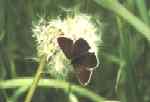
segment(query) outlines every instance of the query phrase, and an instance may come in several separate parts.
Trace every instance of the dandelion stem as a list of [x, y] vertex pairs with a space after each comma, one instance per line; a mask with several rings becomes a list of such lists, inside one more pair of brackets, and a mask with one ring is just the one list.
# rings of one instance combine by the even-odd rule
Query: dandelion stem
[[40, 81], [41, 74], [43, 70], [46, 60], [46, 59], [44, 56], [41, 60], [39, 65], [35, 76], [30, 88], [29, 89], [29, 90], [26, 97], [24, 102], [31, 102], [32, 97], [36, 89], [36, 88], [38, 85], [39, 79]]

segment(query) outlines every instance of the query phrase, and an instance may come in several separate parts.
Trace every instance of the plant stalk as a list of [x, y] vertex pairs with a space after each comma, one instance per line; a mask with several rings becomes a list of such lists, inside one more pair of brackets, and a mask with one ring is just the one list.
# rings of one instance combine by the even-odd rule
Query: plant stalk
[[41, 77], [41, 73], [42, 73], [46, 62], [46, 58], [44, 57], [43, 57], [40, 62], [38, 69], [35, 76], [30, 88], [29, 89], [29, 90], [26, 97], [24, 102], [31, 102], [33, 95], [38, 85], [38, 83]]

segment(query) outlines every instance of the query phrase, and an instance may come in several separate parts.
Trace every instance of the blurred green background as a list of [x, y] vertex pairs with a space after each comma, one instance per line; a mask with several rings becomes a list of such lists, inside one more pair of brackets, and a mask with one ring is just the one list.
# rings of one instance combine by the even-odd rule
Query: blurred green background
[[[5, 79], [10, 81], [13, 79], [25, 77], [34, 77], [37, 69], [38, 63], [35, 61], [30, 60], [26, 60], [26, 58], [30, 58], [36, 56], [36, 47], [35, 41], [32, 37], [32, 22], [38, 20], [40, 16], [48, 19], [56, 18], [58, 16], [65, 17], [69, 13], [76, 9], [82, 13], [86, 13], [90, 15], [95, 18], [102, 23], [102, 38], [102, 43], [99, 47], [99, 54], [100, 66], [95, 70], [90, 84], [84, 88], [92, 91], [98, 95], [102, 97], [108, 102], [114, 101], [112, 100], [123, 102], [150, 102], [150, 52], [149, 54], [150, 48], [149, 44], [150, 38], [150, 32], [149, 28], [150, 20], [150, 0], [0, 0], [0, 80], [0, 102], [24, 102], [25, 97], [27, 93], [27, 89], [25, 86], [21, 89], [11, 87], [11, 85], [7, 88], [3, 89], [2, 85], [5, 85]], [[36, 90], [32, 99], [32, 102], [92, 102], [90, 98], [88, 98], [78, 95], [75, 93], [69, 93], [69, 91], [65, 91], [60, 89], [48, 87], [38, 87]], [[76, 98], [73, 100], [71, 97]], [[78, 82], [76, 84], [80, 84]]]

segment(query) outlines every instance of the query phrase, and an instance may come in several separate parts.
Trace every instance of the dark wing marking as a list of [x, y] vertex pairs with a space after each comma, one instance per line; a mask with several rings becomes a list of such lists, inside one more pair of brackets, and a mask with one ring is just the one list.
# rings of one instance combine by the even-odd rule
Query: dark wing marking
[[90, 47], [86, 40], [85, 40], [81, 38], [79, 39], [74, 43], [73, 48], [73, 56], [75, 57], [80, 56], [80, 54], [88, 52], [88, 51], [90, 48]]
[[58, 43], [63, 52], [68, 59], [71, 59], [72, 57], [73, 44], [73, 40], [70, 39], [65, 37], [58, 37], [57, 40]]
[[85, 67], [83, 68], [90, 69], [94, 69], [92, 68], [96, 67], [97, 63], [97, 61], [96, 57], [94, 53], [86, 52], [88, 53], [83, 53], [85, 54], [78, 56], [80, 57], [76, 57], [76, 58], [72, 60], [72, 64], [77, 68], [81, 65]]

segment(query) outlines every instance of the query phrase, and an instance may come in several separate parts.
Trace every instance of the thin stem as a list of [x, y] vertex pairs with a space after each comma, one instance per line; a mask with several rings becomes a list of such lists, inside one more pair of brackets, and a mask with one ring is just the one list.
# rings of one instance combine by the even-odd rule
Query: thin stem
[[36, 73], [35, 77], [31, 86], [28, 92], [24, 102], [31, 102], [32, 97], [38, 85], [38, 83], [41, 77], [41, 74], [45, 65], [46, 59], [47, 58], [43, 57], [40, 62], [40, 64]]
[[115, 0], [93, 0], [96, 2], [100, 5], [114, 12], [125, 20], [131, 25], [139, 32], [142, 34], [150, 41], [150, 30], [148, 26], [138, 18], [130, 12], [122, 5], [117, 1]]
[[149, 19], [148, 12], [145, 2], [145, 0], [135, 0], [139, 13], [142, 20], [148, 25], [149, 25]]
[[9, 98], [6, 91], [3, 89], [0, 90], [1, 91], [4, 97], [4, 98], [6, 101], [7, 102], [9, 101]]
[[[10, 102], [17, 102], [17, 100], [19, 97], [20, 96], [25, 92], [26, 92], [26, 91], [28, 88], [28, 86], [23, 86], [25, 87], [21, 87], [17, 89], [16, 90], [12, 97], [8, 99], [12, 101]], [[7, 102], [8, 102], [8, 101], [7, 100]]]
[[[20, 79], [14, 79], [10, 80], [0, 81], [0, 89], [6, 89], [15, 88], [27, 86], [30, 86], [33, 80], [32, 78], [22, 78]], [[87, 90], [87, 89], [76, 85], [72, 85], [71, 88], [72, 92], [88, 98], [92, 100], [94, 102], [104, 102], [104, 98], [103, 98], [89, 90]], [[45, 87], [51, 87], [55, 88], [64, 89], [65, 91], [68, 90], [68, 86], [70, 85], [69, 83], [64, 81], [51, 79], [41, 79], [38, 84], [38, 86]]]
[[16, 67], [14, 61], [15, 60], [9, 57], [10, 68], [11, 74], [12, 76], [10, 77], [15, 78], [17, 76], [16, 71]]
[[[136, 1], [132, 0], [126, 0], [126, 3], [124, 4], [128, 4], [125, 6], [130, 9], [131, 12], [132, 10], [132, 13], [135, 9], [135, 3], [134, 2]], [[118, 0], [118, 1], [119, 1], [120, 0]]]

